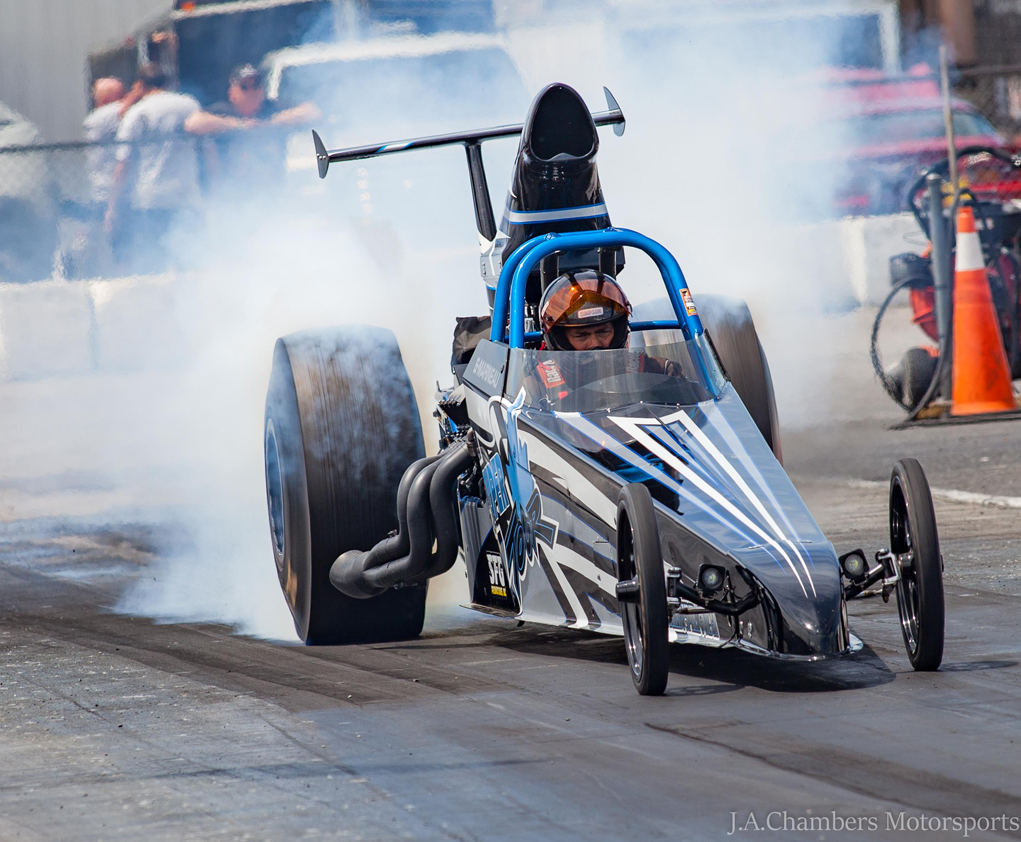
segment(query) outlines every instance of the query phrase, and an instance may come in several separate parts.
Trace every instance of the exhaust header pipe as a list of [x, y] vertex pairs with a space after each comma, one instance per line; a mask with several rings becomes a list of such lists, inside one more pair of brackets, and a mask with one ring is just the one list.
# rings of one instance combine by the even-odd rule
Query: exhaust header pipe
[[374, 597], [397, 585], [419, 583], [449, 570], [456, 559], [458, 546], [456, 479], [475, 462], [469, 443], [462, 440], [439, 456], [418, 460], [407, 469], [399, 485], [397, 501], [399, 530], [397, 534], [381, 541], [367, 552], [352, 550], [344, 553], [333, 564], [330, 571], [330, 584], [349, 597], [363, 599]]

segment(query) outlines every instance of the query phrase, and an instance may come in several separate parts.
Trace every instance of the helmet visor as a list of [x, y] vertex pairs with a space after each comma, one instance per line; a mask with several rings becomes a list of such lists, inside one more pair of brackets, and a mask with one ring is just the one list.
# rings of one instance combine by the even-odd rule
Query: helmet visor
[[559, 277], [547, 291], [541, 307], [541, 319], [543, 331], [548, 333], [553, 327], [568, 327], [600, 324], [631, 314], [631, 306], [623, 292], [614, 280], [604, 275], [590, 272]]

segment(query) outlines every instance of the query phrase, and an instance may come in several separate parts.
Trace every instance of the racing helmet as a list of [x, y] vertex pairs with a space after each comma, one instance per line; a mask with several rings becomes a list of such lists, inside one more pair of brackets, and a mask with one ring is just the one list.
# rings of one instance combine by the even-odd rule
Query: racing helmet
[[565, 272], [548, 286], [541, 298], [539, 310], [541, 329], [547, 346], [553, 350], [564, 351], [574, 350], [564, 332], [564, 328], [593, 326], [609, 322], [613, 324], [614, 334], [610, 347], [617, 350], [626, 346], [629, 334], [628, 319], [633, 309], [623, 291], [614, 279], [604, 273], [590, 270]]

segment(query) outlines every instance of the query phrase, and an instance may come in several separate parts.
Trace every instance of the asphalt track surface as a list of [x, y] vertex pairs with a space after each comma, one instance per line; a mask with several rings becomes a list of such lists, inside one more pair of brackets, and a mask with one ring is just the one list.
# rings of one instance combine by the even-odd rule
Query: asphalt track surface
[[[0, 839], [567, 839], [960, 839], [968, 817], [996, 830], [969, 831], [968, 839], [1021, 838], [1021, 545], [1018, 508], [939, 500], [937, 511], [946, 562], [947, 644], [939, 673], [914, 674], [904, 653], [895, 606], [872, 597], [851, 603], [851, 627], [866, 646], [854, 656], [819, 664], [786, 664], [735, 652], [674, 646], [667, 696], [641, 699], [631, 685], [620, 639], [508, 622], [445, 606], [432, 611], [420, 640], [382, 645], [316, 648], [239, 636], [226, 626], [156, 622], [111, 610], [167, 537], [168, 524], [111, 525], [102, 513], [6, 519], [0, 552]], [[1020, 494], [1021, 423], [889, 433], [887, 417], [823, 427], [811, 425], [785, 437], [787, 465], [818, 520], [838, 549], [885, 545], [885, 480], [895, 456], [918, 455], [937, 486], [1000, 495]], [[58, 481], [46, 493], [81, 496]]]

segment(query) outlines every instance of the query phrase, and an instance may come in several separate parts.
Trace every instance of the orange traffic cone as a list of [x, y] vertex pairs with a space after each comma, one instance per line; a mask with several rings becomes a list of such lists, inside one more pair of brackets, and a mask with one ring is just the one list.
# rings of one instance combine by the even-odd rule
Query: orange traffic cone
[[959, 416], [1017, 410], [1012, 389], [1009, 366], [999, 328], [985, 269], [980, 239], [976, 232], [974, 214], [970, 207], [964, 206], [958, 211], [953, 322], [953, 366], [951, 415]]

